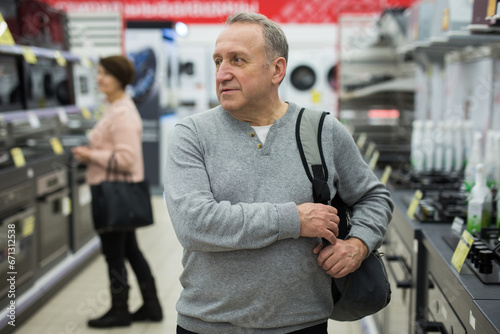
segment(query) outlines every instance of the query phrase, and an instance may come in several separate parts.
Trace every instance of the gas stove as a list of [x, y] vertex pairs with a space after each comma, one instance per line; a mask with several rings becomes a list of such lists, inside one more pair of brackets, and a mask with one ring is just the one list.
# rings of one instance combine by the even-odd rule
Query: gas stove
[[[470, 270], [485, 284], [500, 284], [500, 228], [492, 227], [488, 228], [482, 228], [481, 233], [474, 233], [474, 241], [471, 247], [466, 260], [465, 263]], [[442, 237], [452, 249], [455, 249], [459, 241], [459, 236], [455, 235], [450, 235]]]
[[415, 213], [415, 219], [421, 222], [451, 223], [457, 217], [466, 220], [467, 214], [467, 193], [459, 190], [423, 190], [423, 196]]
[[463, 173], [452, 172], [448, 173], [432, 172], [427, 172], [417, 173], [412, 171], [408, 172], [400, 170], [396, 170], [391, 173], [390, 180], [391, 185], [396, 189], [444, 190], [448, 189], [451, 190], [459, 190], [463, 182]]
[[466, 192], [462, 190], [463, 180], [462, 173], [449, 173], [427, 172], [423, 173], [407, 172], [396, 170], [390, 175], [390, 183], [396, 189], [405, 189], [420, 190], [423, 195], [415, 212], [415, 219], [421, 222], [452, 223], [455, 217], [459, 217], [465, 219], [467, 215], [467, 207], [466, 202], [467, 196]]

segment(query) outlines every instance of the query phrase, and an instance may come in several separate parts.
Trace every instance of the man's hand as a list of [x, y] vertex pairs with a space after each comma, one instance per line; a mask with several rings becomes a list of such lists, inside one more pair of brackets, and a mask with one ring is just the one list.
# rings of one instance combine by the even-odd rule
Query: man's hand
[[319, 237], [324, 238], [332, 244], [335, 244], [338, 233], [338, 224], [341, 220], [337, 215], [337, 209], [331, 206], [315, 203], [305, 203], [297, 206], [299, 212], [300, 222], [300, 236], [305, 237]]
[[318, 244], [313, 250], [313, 254], [318, 254], [317, 264], [322, 267], [327, 274], [335, 278], [339, 278], [343, 277], [359, 268], [362, 262], [368, 254], [368, 248], [359, 238], [351, 238], [347, 240], [337, 240], [337, 243], [329, 245], [323, 248], [322, 244]]

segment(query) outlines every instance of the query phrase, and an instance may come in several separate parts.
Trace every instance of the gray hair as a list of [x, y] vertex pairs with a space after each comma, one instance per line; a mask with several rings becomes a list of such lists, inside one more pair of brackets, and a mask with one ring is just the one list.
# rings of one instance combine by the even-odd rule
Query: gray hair
[[283, 57], [288, 62], [288, 43], [285, 35], [282, 29], [278, 24], [261, 14], [240, 12], [227, 18], [226, 23], [228, 25], [235, 23], [253, 23], [262, 26], [264, 33], [264, 45], [266, 54], [269, 61], [270, 62], [279, 57]]

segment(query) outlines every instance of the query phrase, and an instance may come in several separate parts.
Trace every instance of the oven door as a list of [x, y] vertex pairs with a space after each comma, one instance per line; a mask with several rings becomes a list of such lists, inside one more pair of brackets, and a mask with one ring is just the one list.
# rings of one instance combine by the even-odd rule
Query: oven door
[[71, 246], [73, 251], [76, 252], [82, 247], [91, 239], [96, 235], [93, 224], [91, 201], [91, 193], [89, 185], [86, 183], [85, 172], [85, 166], [80, 165], [73, 168], [71, 172], [72, 179], [71, 184], [72, 189], [71, 192], [71, 196], [73, 207], [73, 211], [71, 217]]
[[[36, 269], [35, 236], [35, 208], [27, 205], [12, 213], [0, 218], [0, 280], [2, 283], [0, 286], [0, 299], [6, 298], [9, 288], [9, 284], [4, 284], [11, 275], [16, 276], [15, 283], [17, 288], [33, 277]], [[8, 262], [14, 258], [14, 262], [10, 263]], [[9, 236], [14, 234], [14, 238]]]
[[388, 273], [392, 291], [390, 304], [383, 310], [375, 315], [377, 325], [381, 333], [410, 333], [413, 300], [412, 286], [413, 288], [411, 269], [413, 259], [412, 253], [404, 243], [395, 225], [390, 223], [382, 249], [385, 254], [384, 259]]
[[69, 249], [69, 216], [71, 212], [68, 196], [69, 192], [68, 188], [63, 188], [50, 194], [37, 199], [37, 206], [39, 221], [39, 264], [42, 268], [53, 262], [67, 253]]
[[439, 285], [432, 275], [433, 274], [429, 274], [428, 304], [425, 308], [425, 316], [426, 320], [417, 321], [418, 333], [432, 333], [436, 332], [444, 334], [466, 334], [466, 330], [465, 328], [457, 316], [453, 308], [451, 302], [450, 304], [442, 292]]

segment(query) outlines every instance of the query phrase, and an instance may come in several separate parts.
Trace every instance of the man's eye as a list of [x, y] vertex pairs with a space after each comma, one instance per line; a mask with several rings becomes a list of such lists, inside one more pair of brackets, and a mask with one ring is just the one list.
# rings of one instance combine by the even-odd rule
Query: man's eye
[[244, 60], [241, 58], [236, 57], [235, 59], [234, 57], [234, 61], [237, 63], [241, 62]]
[[215, 59], [214, 62], [216, 66], [219, 66], [221, 64], [221, 60], [219, 59]]

